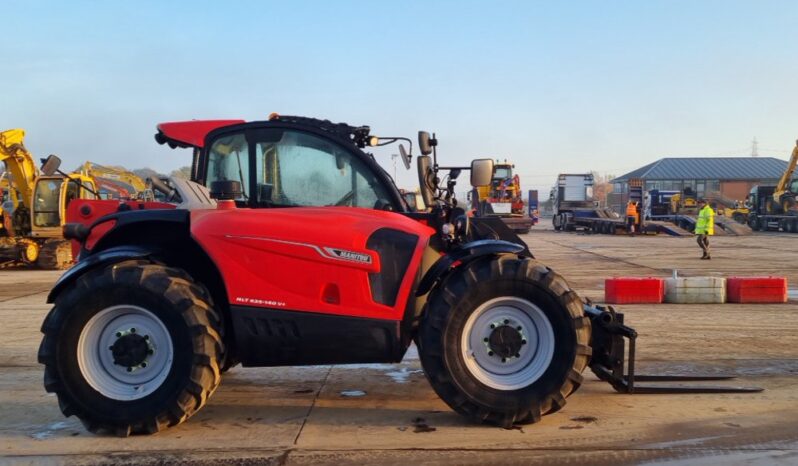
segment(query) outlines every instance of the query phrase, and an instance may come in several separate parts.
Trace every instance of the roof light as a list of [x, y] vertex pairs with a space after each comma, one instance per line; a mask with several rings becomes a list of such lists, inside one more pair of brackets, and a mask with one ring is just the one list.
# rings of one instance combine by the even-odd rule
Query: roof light
[[269, 114], [268, 119], [269, 121], [274, 120], [278, 120], [280, 117], [279, 113], [273, 112]]

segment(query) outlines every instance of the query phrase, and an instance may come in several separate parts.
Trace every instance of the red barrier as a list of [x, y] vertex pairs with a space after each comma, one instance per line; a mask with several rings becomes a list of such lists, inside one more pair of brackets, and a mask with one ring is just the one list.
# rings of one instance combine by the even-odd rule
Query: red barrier
[[617, 278], [605, 279], [605, 302], [612, 304], [655, 304], [662, 303], [664, 295], [664, 282], [662, 278], [648, 277], [644, 278], [630, 277], [615, 277]]
[[727, 302], [736, 303], [783, 303], [787, 302], [788, 296], [788, 290], [787, 279], [784, 277], [731, 277], [727, 279]]

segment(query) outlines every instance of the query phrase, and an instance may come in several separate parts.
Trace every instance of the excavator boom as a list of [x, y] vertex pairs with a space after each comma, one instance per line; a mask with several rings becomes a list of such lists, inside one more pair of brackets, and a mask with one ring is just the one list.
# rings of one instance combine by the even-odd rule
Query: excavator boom
[[777, 204], [781, 205], [781, 198], [788, 188], [791, 179], [798, 164], [798, 141], [796, 141], [796, 145], [792, 152], [787, 168], [780, 179], [774, 192], [773, 197]]
[[39, 170], [32, 155], [28, 152], [23, 143], [25, 132], [20, 129], [13, 129], [0, 132], [0, 161], [5, 162], [6, 168], [11, 174], [14, 181], [10, 184], [20, 192], [20, 204], [29, 209], [32, 196], [33, 187], [36, 179], [39, 175]]
[[[116, 194], [120, 197], [134, 197], [138, 194], [144, 193], [148, 189], [145, 181], [133, 173], [123, 169], [103, 166], [98, 164], [87, 161], [80, 167], [80, 173], [96, 180], [100, 187]], [[134, 192], [129, 192], [131, 187]]]

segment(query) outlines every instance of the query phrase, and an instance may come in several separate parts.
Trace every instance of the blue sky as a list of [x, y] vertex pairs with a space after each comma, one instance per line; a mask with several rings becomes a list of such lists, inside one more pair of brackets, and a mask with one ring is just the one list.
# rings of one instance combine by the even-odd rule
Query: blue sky
[[[58, 153], [70, 169], [85, 160], [137, 168], [147, 166], [166, 172], [189, 163], [190, 153], [157, 146], [152, 139], [157, 122], [209, 118], [263, 119], [273, 111], [370, 125], [375, 134], [414, 136], [420, 128], [438, 133], [440, 161], [454, 164], [485, 156], [515, 161], [525, 187], [547, 191], [560, 172], [594, 171], [618, 175], [665, 156], [750, 155], [752, 138], [758, 138], [761, 156], [787, 157], [798, 135], [798, 55], [798, 1], [476, 2], [469, 1], [367, 2], [341, 0], [336, 2], [35, 2], [4, 5], [3, 21], [0, 128], [25, 128], [28, 148], [37, 156]], [[400, 186], [413, 186], [415, 175], [398, 168]], [[391, 148], [376, 155], [392, 174]]]

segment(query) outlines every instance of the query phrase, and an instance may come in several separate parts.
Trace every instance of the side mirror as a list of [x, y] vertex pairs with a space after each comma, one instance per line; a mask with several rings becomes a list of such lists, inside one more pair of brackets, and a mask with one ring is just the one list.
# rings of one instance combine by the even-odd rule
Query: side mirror
[[493, 176], [494, 166], [493, 159], [474, 159], [471, 164], [471, 184], [473, 187], [486, 186], [490, 185]]
[[41, 170], [44, 175], [48, 176], [53, 175], [57, 171], [60, 166], [61, 162], [60, 158], [52, 154], [45, 159], [42, 159], [42, 165]]
[[412, 156], [406, 152], [405, 148], [401, 143], [399, 146], [399, 150], [401, 158], [406, 169], [410, 169], [411, 160]]
[[422, 155], [428, 155], [432, 153], [432, 147], [431, 138], [429, 133], [425, 131], [419, 131], [418, 135], [419, 145], [420, 151]]
[[430, 177], [435, 177], [431, 167], [432, 163], [431, 159], [432, 158], [427, 155], [417, 157], [417, 164], [420, 192], [420, 193], [426, 206], [433, 206], [433, 192], [434, 186], [431, 186], [430, 181]]

